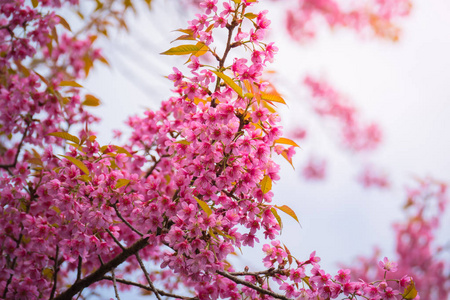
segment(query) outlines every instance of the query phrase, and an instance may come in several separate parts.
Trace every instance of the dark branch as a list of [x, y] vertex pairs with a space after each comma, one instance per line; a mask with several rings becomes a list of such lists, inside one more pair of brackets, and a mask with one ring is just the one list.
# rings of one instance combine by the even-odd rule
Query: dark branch
[[148, 238], [144, 238], [139, 240], [131, 246], [127, 248], [122, 252], [110, 261], [100, 267], [94, 272], [88, 276], [76, 282], [67, 290], [53, 299], [58, 300], [71, 300], [76, 294], [92, 284], [103, 279], [104, 275], [114, 269], [121, 264], [127, 260], [130, 256], [135, 255], [138, 251], [142, 249], [148, 245]]

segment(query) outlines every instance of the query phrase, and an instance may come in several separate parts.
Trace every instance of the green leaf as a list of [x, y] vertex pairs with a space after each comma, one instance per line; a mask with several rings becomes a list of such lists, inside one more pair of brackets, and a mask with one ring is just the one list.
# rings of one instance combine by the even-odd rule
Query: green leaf
[[118, 179], [116, 184], [115, 187], [117, 189], [128, 184], [129, 184], [130, 180], [128, 179]]
[[166, 51], [161, 53], [163, 55], [179, 55], [194, 54], [198, 52], [204, 45], [203, 43], [199, 43], [202, 45], [196, 44], [198, 45], [181, 45], [176, 47], [170, 48], [170, 49]]
[[85, 96], [85, 100], [82, 103], [82, 105], [89, 106], [96, 106], [100, 105], [101, 101], [97, 98], [94, 96], [90, 94], [88, 94]]
[[283, 226], [282, 221], [275, 208], [271, 207], [273, 208], [270, 208], [270, 209], [272, 213], [276, 219], [278, 223], [279, 224], [281, 229], [283, 228]]
[[46, 135], [62, 138], [66, 140], [71, 141], [76, 144], [79, 144], [80, 142], [79, 138], [70, 134], [66, 132], [53, 132]]
[[282, 211], [290, 216], [294, 219], [300, 224], [300, 223], [295, 213], [289, 206], [285, 205], [279, 206], [275, 205], [274, 207]]
[[246, 13], [245, 15], [244, 13], [244, 17], [248, 18], [249, 19], [253, 19], [259, 16], [253, 13]]
[[404, 292], [402, 295], [403, 299], [405, 299], [409, 300], [414, 299], [417, 295], [418, 293], [415, 287], [415, 284], [413, 280], [411, 280], [410, 284], [406, 287]]
[[232, 79], [223, 73], [221, 72], [215, 71], [211, 71], [215, 74], [220, 78], [224, 80], [224, 82], [234, 90], [239, 96], [243, 98], [244, 97], [243, 93], [242, 88], [237, 85]]
[[77, 166], [79, 169], [87, 175], [89, 175], [89, 171], [85, 164], [81, 161], [73, 157], [67, 156], [62, 155], [62, 157], [66, 158], [67, 159]]
[[207, 203], [201, 200], [196, 197], [195, 198], [196, 200], [199, 205], [203, 210], [203, 212], [204, 210], [209, 217], [212, 213], [212, 210], [211, 209]]
[[272, 186], [272, 181], [270, 177], [266, 175], [262, 180], [260, 183], [261, 189], [263, 193], [264, 194], [265, 194], [271, 190]]
[[280, 144], [285, 144], [300, 148], [301, 147], [297, 145], [299, 144], [296, 144], [293, 140], [281, 137], [281, 138], [278, 139], [274, 142]]
[[60, 86], [64, 86], [77, 87], [81, 87], [83, 86], [74, 81], [61, 81], [62, 82], [58, 85]]

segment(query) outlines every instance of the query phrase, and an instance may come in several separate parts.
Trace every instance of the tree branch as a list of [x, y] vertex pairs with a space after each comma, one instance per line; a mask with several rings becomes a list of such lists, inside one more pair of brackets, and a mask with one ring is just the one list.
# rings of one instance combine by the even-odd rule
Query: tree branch
[[264, 294], [271, 296], [278, 299], [287, 300], [291, 300], [291, 299], [287, 297], [269, 290], [262, 288], [251, 283], [234, 276], [229, 273], [225, 271], [215, 271], [219, 274], [239, 284], [244, 285], [261, 293]]
[[150, 287], [155, 294], [158, 300], [162, 300], [157, 290], [154, 286], [146, 269], [138, 252], [135, 255], [143, 272]]
[[70, 300], [79, 292], [85, 288], [98, 281], [102, 280], [105, 274], [118, 266], [124, 262], [131, 256], [136, 254], [140, 250], [148, 245], [148, 238], [144, 238], [139, 240], [131, 246], [127, 248], [122, 252], [110, 261], [100, 267], [94, 272], [88, 276], [80, 280], [75, 282], [71, 287], [53, 299], [57, 300]]
[[[120, 283], [133, 286], [138, 287], [145, 290], [153, 292], [152, 288], [149, 287], [145, 285], [135, 282], [134, 282], [119, 278], [116, 278], [116, 281]], [[189, 297], [178, 295], [160, 290], [156, 289], [160, 295], [168, 297], [171, 297], [184, 300], [197, 300], [200, 298], [196, 297]], [[112, 280], [114, 279], [110, 276], [105, 276], [101, 279], [113, 281]]]

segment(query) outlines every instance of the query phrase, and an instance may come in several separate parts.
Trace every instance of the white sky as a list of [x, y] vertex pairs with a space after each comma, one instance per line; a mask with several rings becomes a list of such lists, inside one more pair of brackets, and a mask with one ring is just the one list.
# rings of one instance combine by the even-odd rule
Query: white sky
[[[356, 157], [344, 152], [332, 142], [326, 128], [320, 128], [320, 122], [309, 116], [308, 105], [297, 105], [296, 91], [286, 91], [286, 100], [291, 108], [284, 117], [289, 125], [299, 121], [318, 128], [314, 137], [298, 151], [294, 161], [301, 162], [312, 150], [328, 157], [330, 162], [330, 176], [325, 183], [303, 183], [299, 175], [299, 168], [295, 171], [286, 163], [282, 162], [282, 179], [275, 187], [275, 201], [279, 204], [287, 204], [297, 212], [303, 228], [287, 216], [281, 213], [285, 226], [281, 239], [298, 259], [306, 259], [314, 249], [321, 258], [327, 271], [335, 271], [337, 262], [351, 262], [355, 256], [372, 254], [372, 245], [379, 244], [383, 251], [382, 256], [394, 255], [391, 222], [402, 218], [400, 207], [404, 199], [403, 186], [412, 182], [412, 176], [429, 176], [450, 181], [450, 140], [448, 131], [450, 126], [450, 2], [443, 0], [415, 0], [411, 17], [404, 22], [403, 33], [400, 42], [394, 44], [383, 41], [365, 40], [348, 31], [338, 30], [332, 33], [323, 32], [316, 41], [305, 46], [296, 45], [278, 31], [270, 36], [280, 49], [274, 68], [295, 86], [306, 72], [326, 78], [340, 91], [350, 97], [360, 109], [364, 119], [378, 121], [384, 130], [384, 142], [379, 151], [370, 155], [371, 161], [389, 171], [394, 181], [394, 189], [388, 192], [362, 190], [353, 180], [358, 166], [366, 157]], [[104, 119], [98, 132], [101, 143], [111, 143], [111, 128], [124, 128], [123, 123], [130, 114], [141, 113], [143, 107], [157, 108], [159, 101], [167, 98], [171, 83], [163, 77], [170, 73], [172, 67], [180, 64], [180, 59], [157, 55], [173, 46], [168, 43], [178, 35], [169, 31], [186, 26], [185, 21], [193, 17], [173, 1], [154, 1], [154, 9], [150, 14], [142, 13], [132, 31], [133, 38], [126, 40], [122, 34], [106, 45], [105, 56], [109, 58], [113, 69], [99, 68], [93, 73], [86, 86], [90, 93], [98, 96], [104, 102], [96, 112]], [[262, 245], [255, 250], [244, 250], [244, 258], [238, 263], [261, 269], [262, 265], [258, 259], [248, 259], [258, 257]], [[273, 25], [280, 24], [279, 13], [268, 13]], [[449, 221], [441, 236], [450, 236]]]

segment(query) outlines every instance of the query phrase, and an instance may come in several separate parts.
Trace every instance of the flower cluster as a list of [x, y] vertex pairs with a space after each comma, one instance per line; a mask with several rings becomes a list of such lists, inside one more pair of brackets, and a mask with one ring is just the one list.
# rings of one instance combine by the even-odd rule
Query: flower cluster
[[304, 41], [312, 38], [316, 35], [317, 27], [317, 21], [322, 18], [330, 28], [341, 27], [349, 28], [362, 33], [390, 39], [395, 41], [399, 38], [400, 30], [395, 23], [400, 18], [409, 14], [412, 5], [409, 0], [370, 0], [351, 3], [344, 5], [334, 0], [307, 0], [300, 1], [298, 7], [287, 12], [287, 29], [293, 38], [300, 41]]

